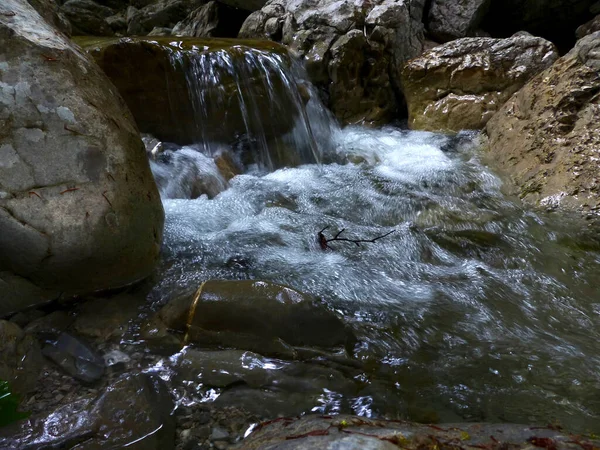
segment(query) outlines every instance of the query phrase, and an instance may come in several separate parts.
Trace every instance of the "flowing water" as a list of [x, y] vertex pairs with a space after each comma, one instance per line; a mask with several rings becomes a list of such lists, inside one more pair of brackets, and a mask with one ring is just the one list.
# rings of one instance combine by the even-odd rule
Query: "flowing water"
[[[401, 417], [416, 420], [509, 422], [547, 424], [555, 421], [575, 431], [600, 431], [600, 290], [596, 284], [600, 274], [600, 238], [578, 218], [530, 209], [501, 194], [501, 181], [479, 161], [479, 136], [468, 132], [452, 136], [390, 128], [376, 130], [354, 127], [341, 130], [323, 121], [323, 113], [298, 126], [326, 130], [318, 141], [327, 151], [327, 162], [269, 171], [259, 167], [225, 182], [218, 173], [203, 144], [172, 151], [169, 161], [152, 162], [156, 177], [168, 180], [179, 176], [179, 188], [168, 189], [168, 182], [162, 182], [162, 193], [166, 215], [165, 240], [160, 280], [150, 296], [157, 304], [180, 292], [195, 288], [206, 279], [263, 279], [285, 284], [320, 298], [345, 317], [359, 338], [354, 357], [362, 363], [351, 390], [336, 392], [327, 389], [307, 411], [350, 412], [371, 416]], [[186, 200], [183, 186], [190, 184], [184, 168], [195, 178], [214, 177], [221, 186], [216, 194]], [[330, 242], [332, 250], [322, 251], [316, 234], [324, 228], [328, 238], [345, 229], [343, 237], [369, 239], [394, 231], [373, 243]]]

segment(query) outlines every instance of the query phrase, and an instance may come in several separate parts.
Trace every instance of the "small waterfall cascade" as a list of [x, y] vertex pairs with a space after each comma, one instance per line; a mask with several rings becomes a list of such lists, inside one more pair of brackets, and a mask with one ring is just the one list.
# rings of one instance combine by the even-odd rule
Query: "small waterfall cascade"
[[238, 151], [246, 151], [251, 155], [241, 155], [245, 162], [256, 163], [262, 168], [272, 171], [279, 167], [320, 162], [328, 140], [326, 135], [331, 126], [330, 120], [299, 63], [291, 58], [283, 48], [277, 50], [254, 48], [243, 45], [233, 45], [218, 50], [204, 51], [183, 50], [171, 52], [172, 64], [184, 74], [195, 117], [194, 123], [198, 138], [205, 154], [212, 154], [222, 148], [223, 144], [234, 145]]
[[[169, 47], [169, 58], [174, 74], [183, 74], [193, 117], [188, 133], [193, 144], [177, 149], [172, 147], [160, 155], [156, 151], [151, 155], [153, 171], [164, 198], [194, 198], [205, 193], [211, 198], [227, 186], [226, 180], [239, 173], [252, 172], [271, 172], [279, 168], [321, 162], [324, 155], [331, 152], [334, 147], [332, 137], [338, 128], [330, 112], [323, 106], [315, 89], [308, 80], [302, 64], [290, 56], [285, 48], [271, 43], [257, 47], [239, 44], [222, 45], [220, 48], [176, 45], [172, 42]], [[171, 110], [176, 112], [182, 97], [180, 93], [171, 97]], [[205, 158], [212, 158], [217, 164], [209, 164]], [[202, 153], [194, 156], [194, 151]], [[210, 174], [211, 167], [216, 171]]]

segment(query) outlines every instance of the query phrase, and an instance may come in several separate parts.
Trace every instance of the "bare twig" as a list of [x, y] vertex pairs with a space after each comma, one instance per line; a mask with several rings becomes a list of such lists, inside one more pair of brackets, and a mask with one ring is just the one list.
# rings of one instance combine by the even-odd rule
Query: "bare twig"
[[329, 242], [338, 241], [351, 242], [360, 247], [360, 243], [374, 243], [378, 240], [390, 235], [397, 230], [393, 230], [383, 235], [376, 237], [372, 239], [355, 239], [343, 238], [339, 236], [346, 230], [344, 229], [340, 230], [333, 238], [327, 239], [323, 233], [330, 226], [327, 226], [318, 232], [318, 237], [320, 246], [322, 250], [332, 249], [329, 245], [328, 246]]

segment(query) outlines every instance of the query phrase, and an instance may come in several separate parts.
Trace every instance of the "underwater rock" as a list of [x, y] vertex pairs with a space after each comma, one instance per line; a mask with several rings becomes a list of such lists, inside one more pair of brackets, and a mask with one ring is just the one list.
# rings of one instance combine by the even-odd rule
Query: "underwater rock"
[[0, 247], [0, 316], [48, 301], [62, 292], [64, 297], [123, 286], [145, 278], [153, 269], [160, 251], [164, 216], [161, 202], [137, 128], [126, 106], [114, 87], [93, 61], [61, 33], [46, 23], [38, 13], [24, 1], [3, 0], [0, 10], [11, 12], [0, 16], [0, 46], [4, 55], [0, 67]]
[[465, 129], [482, 129], [490, 118], [510, 97], [535, 75], [547, 68], [559, 57], [554, 45], [547, 41], [524, 33], [505, 39], [479, 38], [465, 38], [456, 40], [434, 48], [407, 63], [402, 72], [402, 85], [409, 109], [409, 125], [411, 129], [434, 131], [459, 131]]

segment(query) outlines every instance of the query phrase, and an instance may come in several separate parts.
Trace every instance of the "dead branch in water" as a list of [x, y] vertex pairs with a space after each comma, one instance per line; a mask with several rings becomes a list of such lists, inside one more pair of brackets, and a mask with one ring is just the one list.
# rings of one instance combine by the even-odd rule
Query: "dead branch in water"
[[397, 230], [393, 230], [383, 235], [376, 237], [372, 239], [358, 239], [340, 238], [341, 234], [347, 229], [340, 230], [332, 239], [327, 239], [323, 233], [323, 232], [329, 228], [329, 226], [327, 226], [318, 232], [318, 238], [321, 249], [324, 250], [330, 249], [333, 250], [328, 244], [329, 242], [338, 241], [350, 242], [360, 246], [360, 243], [374, 243], [378, 240], [390, 235]]

